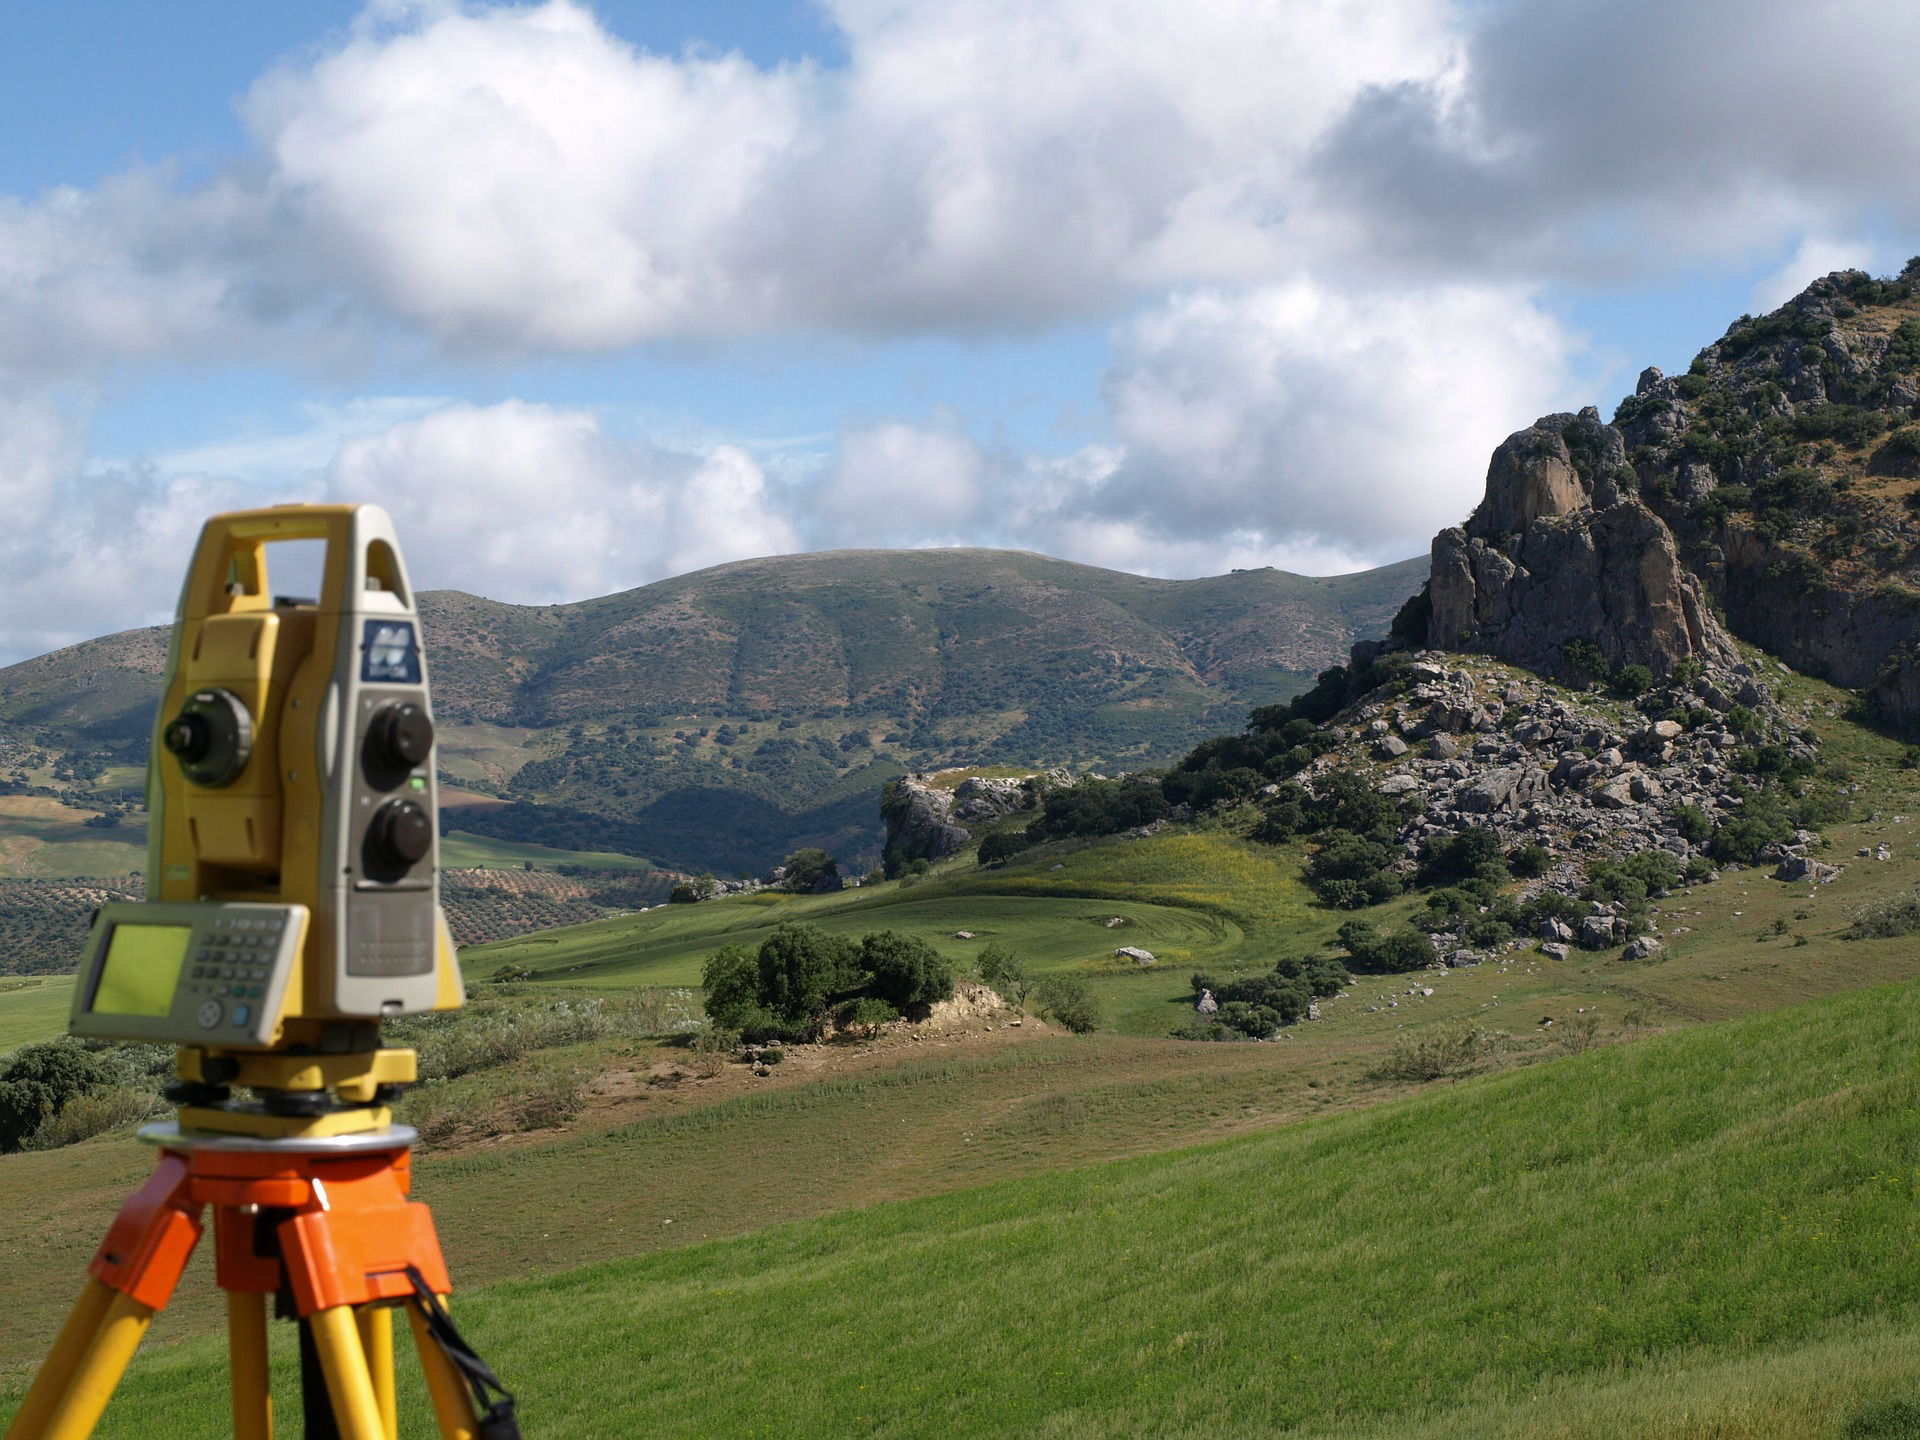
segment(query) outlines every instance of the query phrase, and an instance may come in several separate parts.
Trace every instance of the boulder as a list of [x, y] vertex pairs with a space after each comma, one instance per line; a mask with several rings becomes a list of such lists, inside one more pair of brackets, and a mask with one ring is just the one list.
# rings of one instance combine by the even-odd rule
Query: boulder
[[1829, 883], [1836, 878], [1840, 872], [1838, 868], [1813, 860], [1805, 855], [1789, 855], [1782, 860], [1773, 873], [1773, 879], [1784, 881], [1809, 881], [1822, 884]]
[[1636, 962], [1646, 960], [1659, 953], [1665, 948], [1662, 942], [1649, 936], [1642, 936], [1635, 939], [1627, 945], [1622, 955], [1623, 960]]
[[1153, 954], [1147, 950], [1136, 947], [1117, 947], [1113, 953], [1115, 958], [1121, 958], [1128, 959], [1139, 965], [1152, 965], [1157, 963]]
[[1565, 943], [1546, 943], [1539, 946], [1539, 951], [1543, 956], [1556, 961], [1568, 961], [1571, 957], [1571, 948]]
[[1217, 1012], [1219, 1007], [1216, 999], [1210, 989], [1203, 988], [1195, 1005], [1196, 1012], [1203, 1014], [1212, 1014]]

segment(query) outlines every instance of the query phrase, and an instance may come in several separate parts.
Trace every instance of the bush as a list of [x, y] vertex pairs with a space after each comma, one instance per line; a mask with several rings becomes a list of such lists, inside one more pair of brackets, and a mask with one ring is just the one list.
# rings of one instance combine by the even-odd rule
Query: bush
[[1041, 1014], [1075, 1033], [1088, 1033], [1098, 1027], [1098, 1016], [1091, 994], [1083, 982], [1065, 977], [1051, 977], [1039, 983], [1034, 992]]
[[1485, 880], [1496, 884], [1509, 876], [1498, 831], [1489, 828], [1473, 827], [1452, 835], [1432, 839], [1425, 845], [1419, 875], [1423, 884], [1445, 885], [1464, 880]]
[[159, 1097], [153, 1089], [118, 1085], [110, 1085], [76, 1096], [36, 1128], [26, 1139], [22, 1148], [29, 1150], [47, 1150], [79, 1142], [97, 1135], [137, 1125], [154, 1113], [159, 1104]]
[[1705, 842], [1713, 834], [1713, 825], [1705, 811], [1698, 806], [1687, 804], [1677, 808], [1674, 812], [1680, 835], [1691, 843], [1697, 845]]
[[1022, 1010], [1032, 982], [1029, 973], [1017, 953], [1006, 945], [992, 941], [981, 951], [977, 961], [977, 968], [980, 980], [1018, 1010]]
[[1615, 693], [1624, 699], [1637, 699], [1652, 687], [1654, 678], [1649, 667], [1636, 662], [1621, 667], [1613, 677], [1612, 686]]
[[1854, 940], [1898, 937], [1920, 932], [1920, 890], [1864, 906], [1855, 912], [1849, 925], [1843, 933], [1843, 938]]
[[954, 992], [952, 965], [923, 940], [893, 932], [876, 932], [862, 938], [858, 963], [868, 976], [864, 990], [901, 1011], [950, 998]]
[[1515, 878], [1532, 879], [1545, 875], [1552, 865], [1552, 852], [1548, 846], [1536, 842], [1519, 847], [1509, 852], [1506, 858], [1507, 869]]
[[1346, 831], [1338, 831], [1316, 852], [1305, 869], [1305, 880], [1323, 901], [1340, 909], [1354, 909], [1383, 901], [1401, 892], [1404, 883], [1391, 866], [1398, 852], [1383, 843]]
[[984, 866], [1000, 864], [1031, 847], [1034, 839], [1022, 831], [996, 831], [984, 837], [980, 843], [977, 854], [977, 863]]
[[0, 1153], [20, 1150], [30, 1135], [59, 1114], [69, 1103], [111, 1082], [114, 1077], [109, 1061], [69, 1037], [24, 1045], [0, 1064]]
[[1383, 1078], [1425, 1082], [1460, 1074], [1470, 1069], [1495, 1048], [1490, 1037], [1476, 1023], [1462, 1023], [1441, 1028], [1421, 1037], [1408, 1037], [1397, 1042], [1376, 1073]]
[[1158, 776], [1134, 775], [1116, 781], [1087, 776], [1073, 784], [1051, 791], [1043, 798], [1041, 815], [1029, 824], [1026, 834], [1033, 840], [1069, 836], [1091, 836], [1114, 833], [1163, 819], [1172, 808], [1164, 795]]
[[1376, 973], [1396, 973], [1425, 968], [1433, 962], [1434, 954], [1431, 942], [1419, 931], [1408, 929], [1383, 934], [1371, 922], [1355, 920], [1344, 923], [1337, 933], [1338, 942], [1349, 953], [1349, 970]]

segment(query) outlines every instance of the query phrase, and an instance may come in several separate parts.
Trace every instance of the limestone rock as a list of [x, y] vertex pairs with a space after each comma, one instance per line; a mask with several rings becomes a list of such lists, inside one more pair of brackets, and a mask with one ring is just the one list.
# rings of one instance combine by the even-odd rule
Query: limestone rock
[[[1682, 564], [1673, 534], [1659, 517], [1633, 498], [1622, 498], [1610, 474], [1626, 462], [1622, 434], [1587, 411], [1578, 416], [1550, 415], [1504, 441], [1489, 467], [1486, 495], [1466, 525], [1436, 535], [1432, 548], [1429, 643], [1441, 648], [1481, 651], [1553, 674], [1566, 671], [1561, 645], [1575, 638], [1593, 643], [1614, 666], [1643, 662], [1662, 678], [1684, 659], [1699, 658], [1732, 665], [1738, 658], [1707, 604], [1701, 582]], [[1588, 474], [1579, 473], [1575, 452], [1586, 460]]]
[[1773, 873], [1773, 878], [1782, 881], [1808, 881], [1825, 884], [1835, 879], [1840, 872], [1838, 868], [1815, 861], [1804, 855], [1789, 854], [1780, 863]]

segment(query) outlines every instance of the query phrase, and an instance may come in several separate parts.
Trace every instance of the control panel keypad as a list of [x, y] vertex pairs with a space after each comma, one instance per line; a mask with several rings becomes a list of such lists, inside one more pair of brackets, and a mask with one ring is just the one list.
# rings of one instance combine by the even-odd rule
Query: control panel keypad
[[202, 998], [193, 1010], [198, 1026], [207, 1031], [249, 1030], [254, 1024], [273, 985], [275, 968], [288, 926], [284, 914], [244, 916], [222, 915], [201, 924], [195, 938], [189, 966], [181, 982], [182, 993]]

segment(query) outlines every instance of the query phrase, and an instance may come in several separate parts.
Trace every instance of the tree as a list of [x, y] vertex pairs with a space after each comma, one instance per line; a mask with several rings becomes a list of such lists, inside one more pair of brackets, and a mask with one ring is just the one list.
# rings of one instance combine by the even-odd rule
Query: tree
[[819, 893], [841, 889], [842, 881], [837, 862], [823, 850], [816, 848], [804, 848], [789, 855], [784, 863], [786, 887], [798, 893]]
[[980, 953], [977, 964], [981, 981], [1018, 1010], [1024, 1012], [1024, 1002], [1032, 984], [1030, 976], [1019, 956], [1012, 948], [997, 942], [988, 944]]
[[950, 998], [953, 993], [952, 965], [922, 939], [892, 932], [876, 932], [862, 938], [859, 962], [868, 977], [863, 989], [899, 1010]]
[[755, 954], [744, 946], [735, 945], [725, 947], [709, 956], [703, 965], [702, 981], [705, 992], [705, 1008], [714, 1025], [750, 1039], [769, 1038], [783, 1029], [782, 1021], [761, 1003], [759, 997], [759, 972]]
[[832, 998], [859, 990], [858, 951], [850, 941], [809, 926], [783, 923], [760, 945], [756, 957], [759, 1002], [781, 1019], [802, 1026], [823, 1012]]
[[112, 1071], [105, 1059], [67, 1038], [22, 1046], [0, 1066], [0, 1152], [18, 1151], [36, 1128], [55, 1115], [72, 1100], [111, 1081]]
[[984, 866], [998, 864], [1029, 848], [1034, 841], [1022, 831], [998, 831], [984, 837], [980, 843], [977, 856], [977, 863]]
[[1083, 982], [1065, 977], [1051, 977], [1037, 984], [1034, 992], [1043, 1014], [1075, 1033], [1088, 1033], [1098, 1026], [1098, 1015], [1090, 992]]

